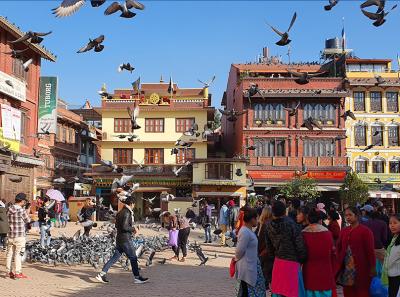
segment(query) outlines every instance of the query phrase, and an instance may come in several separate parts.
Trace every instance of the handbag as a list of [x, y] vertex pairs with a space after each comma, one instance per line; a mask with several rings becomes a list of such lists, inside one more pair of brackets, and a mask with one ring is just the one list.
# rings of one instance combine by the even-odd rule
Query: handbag
[[233, 278], [235, 274], [236, 268], [236, 262], [234, 258], [232, 258], [230, 263], [229, 274], [230, 272], [230, 277]]
[[348, 245], [346, 252], [344, 260], [344, 264], [342, 269], [339, 274], [338, 281], [338, 283], [342, 285], [343, 286], [354, 286], [355, 282], [355, 277], [356, 273], [354, 259], [352, 252], [349, 246]]
[[168, 245], [171, 247], [177, 247], [178, 245], [178, 235], [179, 231], [177, 230], [170, 230], [169, 232], [169, 236]]

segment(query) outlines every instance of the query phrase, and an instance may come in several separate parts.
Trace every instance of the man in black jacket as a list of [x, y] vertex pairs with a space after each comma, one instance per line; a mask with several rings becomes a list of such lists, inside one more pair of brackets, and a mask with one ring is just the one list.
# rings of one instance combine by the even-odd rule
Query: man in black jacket
[[104, 283], [108, 283], [106, 276], [108, 271], [119, 259], [124, 252], [129, 259], [131, 264], [132, 270], [134, 277], [134, 283], [138, 284], [142, 284], [148, 281], [148, 278], [140, 277], [139, 271], [138, 262], [134, 247], [132, 241], [132, 233], [137, 233], [133, 225], [133, 210], [135, 205], [135, 201], [133, 197], [129, 196], [124, 202], [125, 203], [124, 207], [120, 210], [116, 216], [116, 221], [115, 225], [117, 230], [116, 245], [114, 254], [110, 260], [105, 264], [102, 270], [96, 277], [97, 280]]

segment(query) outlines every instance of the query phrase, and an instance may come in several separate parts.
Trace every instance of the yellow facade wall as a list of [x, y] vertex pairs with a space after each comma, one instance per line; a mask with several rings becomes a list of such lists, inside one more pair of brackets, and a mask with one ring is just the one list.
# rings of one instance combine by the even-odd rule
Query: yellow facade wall
[[[246, 186], [246, 162], [225, 162], [233, 164], [233, 180], [215, 180], [206, 178], [206, 162], [202, 162], [200, 163], [193, 163], [193, 184], [202, 185], [208, 185], [241, 186]], [[235, 174], [237, 169], [240, 169], [242, 173], [242, 176], [238, 176]], [[213, 163], [211, 159], [209, 163]], [[217, 162], [220, 163], [222, 162]]]
[[[175, 147], [173, 142], [152, 143], [154, 142], [140, 143], [133, 143], [126, 141], [118, 143], [112, 143], [102, 142], [101, 153], [102, 159], [107, 160], [113, 160], [113, 148], [133, 148], [133, 157], [136, 161], [141, 162], [144, 160], [145, 152], [145, 148], [164, 148], [164, 164], [176, 164], [176, 155], [171, 155], [171, 149]], [[207, 158], [207, 145], [206, 141], [201, 143], [195, 143], [190, 147], [195, 149], [195, 158]]]
[[[400, 156], [400, 147], [394, 145], [389, 142], [388, 133], [388, 127], [396, 125], [400, 127], [400, 116], [399, 112], [391, 112], [387, 110], [387, 103], [386, 92], [400, 92], [400, 87], [363, 86], [350, 86], [350, 96], [346, 98], [345, 105], [346, 110], [353, 111], [357, 119], [356, 121], [348, 118], [346, 122], [346, 131], [347, 139], [346, 141], [347, 155], [349, 159], [349, 165], [355, 170], [357, 160], [364, 160], [368, 161], [367, 169], [367, 173], [360, 173], [359, 176], [367, 182], [373, 182], [375, 177], [379, 177], [384, 183], [385, 179], [392, 181], [394, 176], [399, 175], [390, 173], [390, 161], [397, 160]], [[376, 146], [365, 152], [362, 151], [363, 147], [356, 146], [355, 135], [355, 125], [363, 124], [366, 128], [366, 145], [372, 144], [372, 126], [380, 124], [383, 128], [383, 146]], [[374, 78], [377, 74], [383, 78], [396, 78], [400, 75], [396, 72], [347, 72], [346, 74], [349, 79], [362, 78]], [[370, 101], [370, 91], [379, 91], [382, 95], [382, 111], [372, 111]], [[365, 111], [355, 111], [353, 93], [357, 91], [365, 92]], [[380, 159], [384, 161], [384, 172], [380, 174], [373, 172], [373, 168], [372, 161]], [[400, 101], [397, 105], [400, 106]], [[400, 98], [398, 95], [398, 101]], [[390, 174], [391, 178], [388, 178]]]
[[[133, 132], [139, 137], [134, 142], [130, 142], [125, 139], [119, 139], [116, 135], [124, 134], [129, 135], [129, 133], [118, 133], [114, 132], [114, 118], [129, 118], [127, 110], [115, 111], [102, 110], [102, 130], [104, 138], [101, 144], [101, 155], [103, 160], [113, 160], [113, 148], [133, 148], [133, 159], [139, 162], [144, 161], [145, 152], [145, 148], [164, 148], [164, 164], [176, 164], [176, 155], [171, 155], [171, 149], [175, 147], [175, 142], [179, 139], [195, 143], [190, 147], [195, 149], [195, 158], [207, 158], [207, 141], [202, 139], [201, 134], [199, 137], [191, 136], [184, 136], [182, 132], [176, 132], [176, 118], [194, 118], [199, 127], [200, 134], [207, 123], [207, 110], [179, 111], [169, 111], [164, 109], [159, 111], [141, 111], [137, 121], [141, 128]], [[156, 133], [145, 132], [145, 118], [164, 118], [164, 132]]]
[[[182, 132], [176, 132], [175, 122], [177, 118], [194, 118], [199, 127], [200, 132], [202, 132], [205, 124], [207, 124], [207, 110], [195, 110], [189, 111], [185, 110], [181, 111], [169, 111], [164, 109], [159, 111], [141, 111], [137, 122], [142, 128], [134, 131], [140, 141], [175, 141], [180, 138], [182, 138]], [[107, 140], [126, 142], [126, 139], [120, 139], [115, 136], [123, 133], [114, 133], [114, 118], [129, 118], [127, 110], [115, 111], [102, 110], [102, 132], [107, 134]], [[145, 133], [145, 118], [164, 118], [164, 133]]]

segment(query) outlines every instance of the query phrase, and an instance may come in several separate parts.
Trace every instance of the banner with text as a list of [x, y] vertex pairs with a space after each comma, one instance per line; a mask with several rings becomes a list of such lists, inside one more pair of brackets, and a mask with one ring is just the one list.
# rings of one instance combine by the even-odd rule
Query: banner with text
[[3, 137], [9, 139], [19, 141], [21, 140], [21, 111], [10, 106], [5, 104], [1, 104], [1, 114], [3, 133]]
[[57, 104], [58, 92], [57, 94], [58, 78], [56, 77], [40, 77], [40, 90], [39, 97], [38, 120], [38, 133], [41, 134], [56, 133], [57, 123]]

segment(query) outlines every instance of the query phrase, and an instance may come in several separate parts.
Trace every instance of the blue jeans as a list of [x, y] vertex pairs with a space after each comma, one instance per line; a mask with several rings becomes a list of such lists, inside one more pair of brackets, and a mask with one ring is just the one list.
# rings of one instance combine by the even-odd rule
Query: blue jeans
[[138, 262], [137, 257], [135, 253], [135, 248], [134, 248], [132, 243], [130, 242], [125, 242], [123, 243], [118, 243], [116, 244], [115, 251], [113, 255], [110, 259], [104, 266], [102, 270], [102, 272], [107, 273], [110, 268], [117, 262], [124, 252], [130, 261], [134, 277], [138, 277], [140, 275], [139, 273]]
[[212, 241], [211, 230], [211, 225], [207, 225], [204, 227], [205, 233], [205, 240], [206, 242], [210, 242]]
[[[49, 246], [51, 239], [51, 237], [49, 231], [52, 225], [44, 223], [40, 223], [40, 242], [42, 247]], [[47, 241], [46, 239], [47, 236]]]

